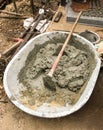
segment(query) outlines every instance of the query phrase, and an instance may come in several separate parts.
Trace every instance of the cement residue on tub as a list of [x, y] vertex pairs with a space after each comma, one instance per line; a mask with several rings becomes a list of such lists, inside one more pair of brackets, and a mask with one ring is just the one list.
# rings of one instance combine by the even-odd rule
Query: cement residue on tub
[[34, 108], [43, 104], [44, 103], [48, 103], [50, 104], [54, 102], [59, 105], [64, 106], [67, 104], [75, 104], [79, 98], [85, 87], [90, 77], [91, 73], [95, 66], [91, 52], [87, 51], [88, 49], [87, 45], [82, 45], [77, 42], [75, 47], [75, 42], [71, 41], [71, 43], [67, 45], [58, 65], [58, 66], [53, 76], [53, 79], [56, 84], [56, 91], [52, 91], [46, 88], [43, 83], [43, 76], [47, 74], [50, 70], [62, 46], [64, 41], [63, 39], [54, 39], [56, 40], [51, 40], [42, 45], [35, 45], [34, 49], [30, 52], [27, 58], [25, 65], [21, 70], [18, 76], [19, 82], [20, 82], [25, 86], [25, 90], [23, 90], [20, 92], [22, 96], [21, 95], [21, 99], [22, 103], [31, 108], [31, 107]]

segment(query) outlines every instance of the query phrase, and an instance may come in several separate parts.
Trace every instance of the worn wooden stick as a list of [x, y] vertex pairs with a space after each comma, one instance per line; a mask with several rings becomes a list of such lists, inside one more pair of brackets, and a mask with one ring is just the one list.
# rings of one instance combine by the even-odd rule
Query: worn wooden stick
[[16, 6], [16, 1], [14, 0], [12, 0], [16, 13], [18, 13], [17, 4]]
[[12, 12], [4, 10], [0, 10], [0, 13], [8, 14], [13, 15], [19, 16], [23, 16], [23, 14]]
[[70, 39], [75, 28], [80, 17], [82, 13], [82, 11], [81, 11], [78, 16], [74, 24], [73, 25], [73, 26], [65, 41], [63, 45], [61, 50], [58, 55], [50, 71], [48, 74], [51, 78], [53, 74], [56, 69], [57, 66], [63, 53], [65, 48], [70, 40]]
[[1, 15], [0, 18], [7, 19], [25, 19], [29, 17], [27, 16], [21, 16], [23, 17], [19, 16], [15, 15], [16, 16], [5, 16]]
[[34, 9], [34, 4], [33, 0], [30, 0], [30, 2], [32, 10], [33, 16], [35, 12], [34, 11], [35, 7]]
[[8, 49], [2, 53], [2, 56], [10, 55], [8, 54], [12, 52], [10, 51], [12, 51], [18, 47], [21, 43], [23, 41], [18, 41], [18, 42]]

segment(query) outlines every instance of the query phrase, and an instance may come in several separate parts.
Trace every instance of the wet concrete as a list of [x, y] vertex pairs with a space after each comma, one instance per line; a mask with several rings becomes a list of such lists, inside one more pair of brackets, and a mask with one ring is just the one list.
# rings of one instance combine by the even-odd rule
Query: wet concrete
[[[43, 76], [48, 74], [61, 48], [63, 43], [59, 42], [58, 41], [57, 43], [58, 39], [55, 39], [55, 44], [52, 40], [42, 45], [36, 45], [34, 49], [29, 54], [24, 67], [23, 67], [18, 76], [19, 80], [26, 88], [26, 90], [21, 91], [22, 96], [21, 99], [22, 103], [33, 107], [33, 110], [36, 104], [39, 105], [43, 104], [44, 102], [49, 103], [55, 102], [56, 103], [60, 105], [65, 106], [67, 103], [72, 104], [76, 103], [86, 86], [86, 85], [95, 66], [95, 62], [92, 54], [87, 45], [83, 45], [79, 43], [72, 38], [71, 42], [69, 43], [64, 52], [62, 57], [61, 58], [57, 68], [53, 76], [53, 79], [56, 85], [56, 90], [55, 92], [48, 89], [44, 85], [43, 80]], [[59, 41], [61, 41], [60, 38]]]

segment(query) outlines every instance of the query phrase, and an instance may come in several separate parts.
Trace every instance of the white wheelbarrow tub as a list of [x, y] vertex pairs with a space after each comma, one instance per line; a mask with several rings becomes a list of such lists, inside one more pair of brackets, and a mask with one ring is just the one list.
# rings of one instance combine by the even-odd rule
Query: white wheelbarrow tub
[[3, 82], [5, 91], [7, 95], [13, 104], [15, 104], [18, 108], [31, 115], [40, 117], [51, 118], [63, 117], [64, 116], [69, 115], [72, 113], [73, 113], [78, 110], [87, 102], [90, 97], [95, 86], [96, 81], [99, 73], [100, 67], [101, 62], [93, 45], [89, 41], [82, 37], [76, 34], [72, 34], [77, 37], [78, 41], [82, 42], [82, 44], [87, 44], [90, 48], [90, 49], [94, 54], [95, 59], [96, 63], [96, 65], [93, 71], [85, 89], [84, 90], [79, 99], [74, 105], [59, 107], [51, 107], [47, 105], [49, 104], [45, 104], [41, 106], [37, 109], [35, 110], [31, 109], [24, 105], [19, 101], [19, 97], [20, 97], [19, 91], [23, 89], [22, 88], [23, 86], [19, 83], [18, 78], [18, 74], [23, 66], [25, 65], [25, 62], [29, 53], [34, 47], [35, 44], [41, 44], [48, 40], [50, 38], [52, 38], [56, 36], [61, 35], [68, 34], [65, 32], [61, 32], [62, 31], [58, 32], [50, 32], [44, 33], [35, 37], [29, 41], [28, 42], [14, 57], [10, 62], [7, 67], [5, 71], [4, 76]]

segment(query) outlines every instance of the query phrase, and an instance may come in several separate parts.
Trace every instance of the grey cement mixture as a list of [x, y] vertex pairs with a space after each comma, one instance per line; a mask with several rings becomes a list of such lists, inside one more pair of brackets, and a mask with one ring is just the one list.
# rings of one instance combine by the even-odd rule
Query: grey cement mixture
[[[57, 40], [55, 41], [51, 40], [42, 45], [35, 45], [34, 49], [31, 51], [27, 58], [25, 65], [21, 70], [18, 76], [19, 82], [23, 84], [25, 86], [25, 90], [21, 90], [21, 99], [22, 103], [29, 107], [34, 109], [38, 106], [42, 105], [43, 103], [56, 104], [63, 106], [67, 104], [75, 104], [79, 98], [85, 88], [86, 85], [95, 66], [95, 64], [93, 60], [93, 56], [86, 45], [81, 45], [80, 47], [80, 43], [72, 43], [73, 41], [69, 44], [66, 47], [62, 57], [61, 58], [57, 68], [53, 76], [53, 80], [56, 85], [56, 91], [52, 91], [50, 90], [44, 85], [43, 80], [43, 76], [47, 75], [49, 72], [61, 48], [63, 44], [63, 40]], [[73, 44], [77, 44], [74, 47]], [[79, 49], [78, 47], [79, 44]]]

